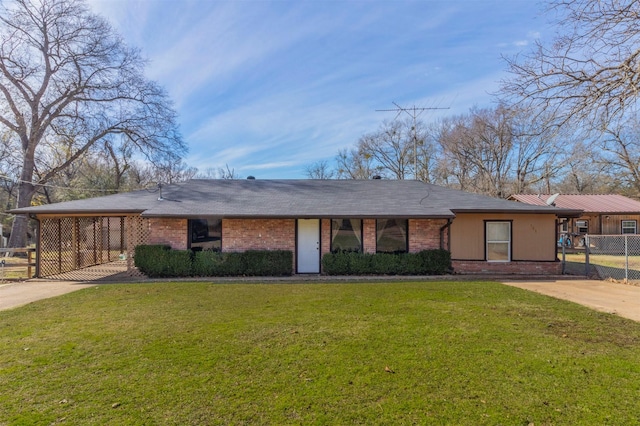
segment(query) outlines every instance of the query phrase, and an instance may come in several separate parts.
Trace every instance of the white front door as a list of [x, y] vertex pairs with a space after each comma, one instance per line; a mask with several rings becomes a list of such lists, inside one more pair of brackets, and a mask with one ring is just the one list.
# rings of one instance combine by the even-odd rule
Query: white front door
[[297, 273], [320, 273], [320, 224], [319, 219], [297, 219]]

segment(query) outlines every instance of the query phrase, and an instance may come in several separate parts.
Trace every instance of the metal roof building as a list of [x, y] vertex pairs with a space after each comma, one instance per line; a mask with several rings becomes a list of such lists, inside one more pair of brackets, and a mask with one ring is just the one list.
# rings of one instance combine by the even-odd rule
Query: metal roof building
[[[553, 203], [556, 207], [566, 209], [581, 210], [587, 213], [620, 214], [635, 214], [640, 213], [640, 202], [621, 195], [615, 194], [559, 194], [555, 199]], [[551, 194], [517, 194], [509, 197], [516, 201], [533, 205], [545, 206]]]

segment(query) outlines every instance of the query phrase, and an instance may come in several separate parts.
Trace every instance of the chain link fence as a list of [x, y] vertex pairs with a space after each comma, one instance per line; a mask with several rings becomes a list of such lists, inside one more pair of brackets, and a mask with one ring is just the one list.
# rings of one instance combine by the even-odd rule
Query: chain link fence
[[640, 282], [640, 235], [630, 234], [623, 235], [585, 235], [582, 249], [569, 254], [563, 253], [563, 260], [567, 260], [565, 264], [567, 273], [579, 274], [582, 268], [584, 275], [590, 276], [595, 275], [601, 279], [610, 279], [628, 282]]

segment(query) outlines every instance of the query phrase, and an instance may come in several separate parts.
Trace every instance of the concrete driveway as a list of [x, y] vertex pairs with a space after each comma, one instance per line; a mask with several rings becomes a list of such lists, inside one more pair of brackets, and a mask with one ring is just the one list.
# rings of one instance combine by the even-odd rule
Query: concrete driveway
[[640, 322], [640, 287], [597, 280], [557, 280], [555, 281], [503, 281], [504, 284], [536, 292], [557, 298], [574, 302], [602, 312], [611, 313]]
[[43, 299], [57, 296], [85, 288], [97, 285], [97, 283], [78, 282], [68, 281], [49, 281], [31, 280], [28, 281], [0, 284], [0, 310], [5, 310], [10, 309]]

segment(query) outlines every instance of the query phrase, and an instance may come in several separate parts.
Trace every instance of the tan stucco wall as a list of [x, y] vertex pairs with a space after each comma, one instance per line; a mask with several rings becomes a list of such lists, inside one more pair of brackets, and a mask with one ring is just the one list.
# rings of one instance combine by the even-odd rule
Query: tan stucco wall
[[451, 228], [451, 247], [452, 259], [461, 260], [484, 260], [485, 250], [484, 221], [488, 220], [507, 221], [512, 221], [512, 261], [556, 261], [556, 215], [530, 214], [467, 214], [459, 213], [453, 221]]

